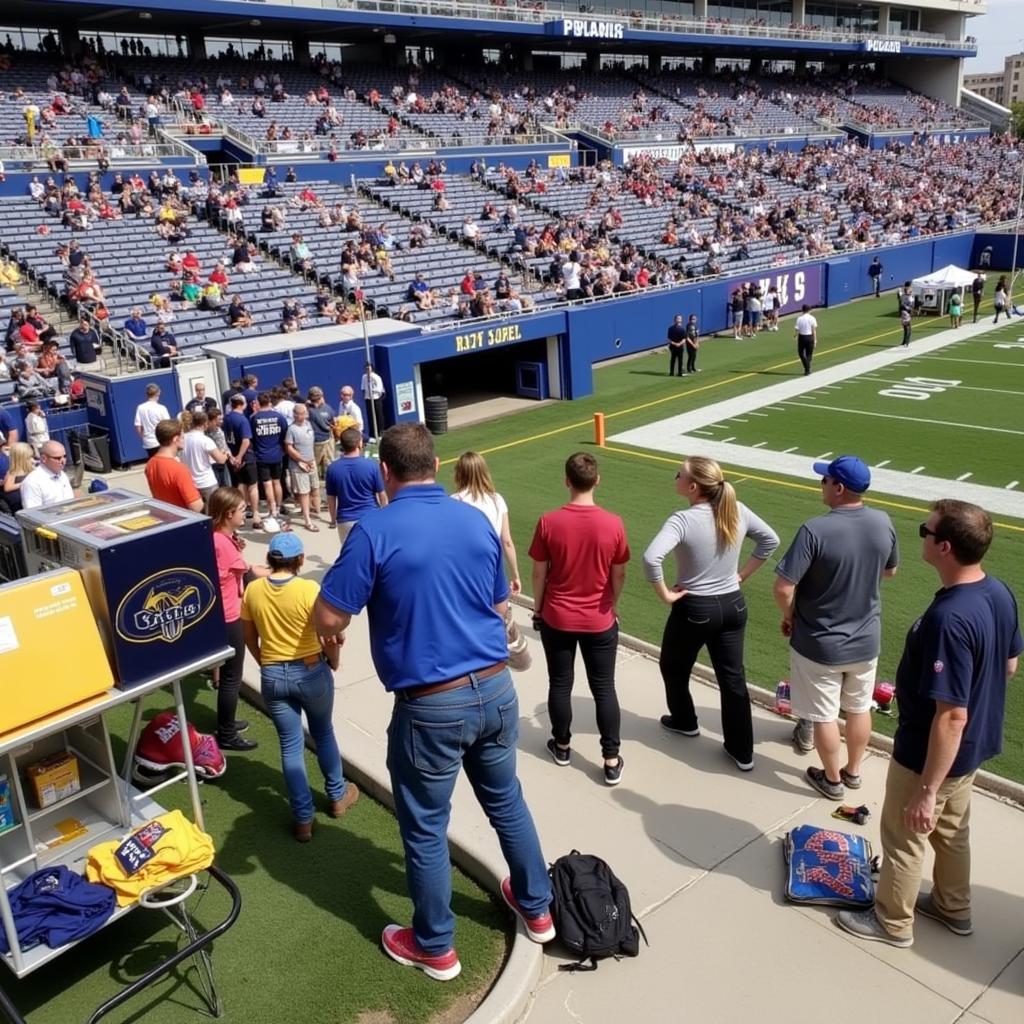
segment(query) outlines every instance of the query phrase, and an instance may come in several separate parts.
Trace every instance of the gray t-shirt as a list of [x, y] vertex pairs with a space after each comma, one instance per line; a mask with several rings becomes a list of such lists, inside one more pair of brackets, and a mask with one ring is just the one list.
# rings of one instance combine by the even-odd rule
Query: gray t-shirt
[[790, 640], [791, 647], [806, 658], [824, 665], [845, 665], [877, 658], [881, 646], [880, 586], [883, 570], [898, 567], [898, 548], [896, 534], [888, 514], [865, 506], [851, 508], [838, 508], [804, 523], [776, 569], [777, 574], [796, 584], [793, 630]]
[[[293, 446], [299, 453], [304, 462], [312, 463], [314, 459], [314, 433], [312, 427], [308, 420], [301, 425], [293, 423], [288, 427], [285, 440], [287, 444]], [[289, 458], [289, 469], [298, 470], [299, 468], [295, 460]]]
[[749, 537], [755, 541], [753, 556], [766, 560], [779, 545], [779, 539], [774, 530], [742, 504], [738, 502], [739, 526], [736, 543], [727, 548], [719, 550], [711, 503], [702, 502], [671, 515], [646, 550], [643, 557], [645, 579], [652, 582], [663, 579], [662, 562], [669, 553], [674, 553], [676, 560], [675, 583], [694, 595], [709, 596], [732, 593], [740, 588], [737, 579], [738, 562], [744, 538]]

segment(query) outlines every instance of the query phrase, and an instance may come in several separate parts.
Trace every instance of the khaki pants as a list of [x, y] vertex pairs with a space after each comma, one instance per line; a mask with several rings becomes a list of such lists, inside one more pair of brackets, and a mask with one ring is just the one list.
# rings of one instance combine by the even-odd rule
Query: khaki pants
[[322, 442], [316, 442], [314, 446], [314, 459], [317, 470], [321, 479], [325, 478], [327, 468], [335, 459], [336, 452], [334, 439], [329, 439]]
[[966, 919], [970, 916], [970, 863], [969, 830], [970, 802], [974, 773], [956, 778], [947, 778], [939, 788], [936, 798], [936, 826], [927, 836], [909, 831], [904, 822], [904, 808], [921, 790], [921, 776], [890, 760], [881, 818], [881, 839], [884, 856], [876, 895], [875, 912], [880, 923], [890, 934], [903, 938], [912, 936], [915, 902], [919, 893], [922, 867], [928, 841], [935, 852], [932, 895], [937, 908], [950, 917]]

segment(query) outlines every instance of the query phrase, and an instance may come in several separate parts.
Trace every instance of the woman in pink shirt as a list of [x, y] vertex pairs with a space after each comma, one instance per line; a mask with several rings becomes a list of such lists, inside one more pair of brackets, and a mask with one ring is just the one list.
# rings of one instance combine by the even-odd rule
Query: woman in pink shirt
[[258, 745], [240, 735], [248, 727], [248, 723], [235, 718], [245, 656], [245, 647], [241, 614], [241, 599], [246, 579], [270, 574], [268, 567], [248, 565], [242, 554], [245, 541], [236, 533], [245, 523], [245, 502], [237, 488], [220, 487], [210, 495], [208, 510], [213, 523], [213, 537], [223, 612], [229, 641], [235, 652], [220, 671], [217, 705], [217, 739], [221, 749], [247, 751]]

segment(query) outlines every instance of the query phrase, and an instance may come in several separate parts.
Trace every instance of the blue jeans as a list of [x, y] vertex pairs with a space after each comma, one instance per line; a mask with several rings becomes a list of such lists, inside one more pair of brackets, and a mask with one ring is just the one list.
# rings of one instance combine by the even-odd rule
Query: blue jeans
[[313, 820], [315, 810], [304, 761], [304, 738], [301, 716], [304, 710], [320, 768], [324, 776], [326, 795], [332, 801], [340, 799], [348, 788], [342, 773], [342, 761], [332, 722], [334, 695], [333, 675], [325, 659], [309, 667], [301, 661], [266, 664], [261, 668], [261, 692], [279, 736], [283, 772], [293, 818], [298, 824]]
[[451, 870], [447, 840], [451, 796], [463, 765], [477, 798], [497, 836], [509, 867], [513, 894], [528, 917], [546, 913], [551, 900], [551, 888], [537, 833], [516, 774], [516, 751], [519, 723], [518, 700], [508, 668], [493, 676], [456, 689], [408, 700], [397, 694], [388, 733], [388, 764], [405, 855], [408, 885], [414, 908], [412, 925], [417, 943], [429, 955], [441, 955], [453, 947], [455, 919], [451, 909]]

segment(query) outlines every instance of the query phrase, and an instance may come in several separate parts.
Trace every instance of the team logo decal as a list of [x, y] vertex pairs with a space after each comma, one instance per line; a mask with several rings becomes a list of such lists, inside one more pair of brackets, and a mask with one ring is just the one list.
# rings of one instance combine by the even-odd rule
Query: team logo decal
[[172, 568], [157, 573], [140, 582], [127, 593], [118, 606], [114, 626], [119, 637], [131, 643], [148, 643], [156, 641], [174, 643], [180, 639], [184, 632], [198, 624], [216, 604], [216, 590], [211, 581], [205, 574], [189, 568]]
[[941, 673], [944, 669], [944, 663], [940, 660], [936, 660], [933, 664], [933, 671], [937, 674]]

